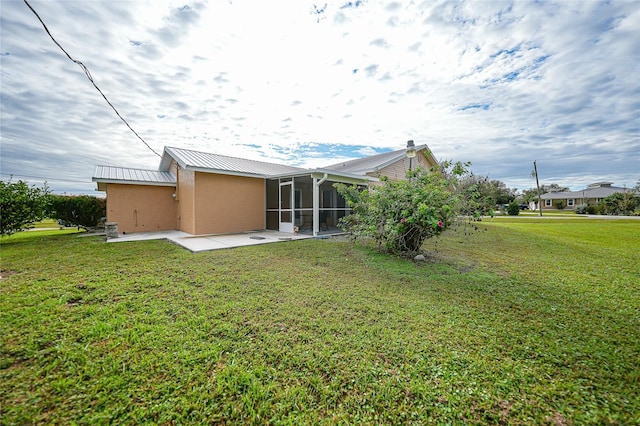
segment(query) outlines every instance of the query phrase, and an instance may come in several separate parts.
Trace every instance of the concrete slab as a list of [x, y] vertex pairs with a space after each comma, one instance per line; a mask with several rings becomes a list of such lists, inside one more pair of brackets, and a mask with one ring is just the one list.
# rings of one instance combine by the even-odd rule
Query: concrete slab
[[197, 252], [246, 246], [312, 238], [314, 238], [310, 235], [296, 235], [274, 231], [259, 231], [236, 234], [208, 235], [196, 236], [180, 231], [159, 231], [153, 232], [134, 233], [121, 235], [117, 238], [107, 240], [108, 243], [118, 243], [122, 242], [166, 239], [175, 243], [193, 252]]

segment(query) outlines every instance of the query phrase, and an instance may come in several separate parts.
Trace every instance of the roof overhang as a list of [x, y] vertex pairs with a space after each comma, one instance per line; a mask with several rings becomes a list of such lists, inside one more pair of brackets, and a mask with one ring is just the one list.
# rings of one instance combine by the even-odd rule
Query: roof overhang
[[339, 173], [334, 170], [322, 169], [312, 169], [303, 171], [295, 173], [288, 173], [268, 176], [267, 179], [277, 179], [307, 176], [318, 179], [325, 179], [335, 182], [358, 184], [366, 184], [370, 182], [376, 182], [380, 180], [374, 177], [363, 175], [347, 173]]
[[146, 186], [155, 186], [172, 187], [176, 187], [176, 183], [166, 182], [137, 181], [131, 180], [105, 179], [97, 178], [93, 177], [92, 181], [97, 183], [97, 191], [106, 191], [106, 185], [109, 184], [133, 185]]

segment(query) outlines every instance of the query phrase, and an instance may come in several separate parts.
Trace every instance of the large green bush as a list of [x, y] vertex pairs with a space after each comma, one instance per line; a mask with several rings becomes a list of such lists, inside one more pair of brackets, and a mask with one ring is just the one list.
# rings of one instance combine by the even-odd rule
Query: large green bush
[[21, 180], [14, 183], [10, 180], [6, 182], [0, 180], [0, 235], [9, 235], [25, 229], [30, 225], [41, 220], [45, 217], [48, 201], [47, 195], [49, 190], [46, 184], [41, 188], [34, 186], [30, 186], [25, 182]]
[[604, 215], [634, 215], [636, 210], [640, 207], [640, 196], [637, 195], [629, 191], [625, 192], [620, 192], [612, 194], [602, 200], [600, 204]]
[[106, 199], [86, 195], [76, 196], [50, 195], [50, 202], [48, 216], [59, 221], [68, 226], [77, 226], [87, 228], [98, 226], [106, 215]]
[[457, 163], [446, 163], [439, 169], [424, 170], [419, 168], [408, 172], [406, 180], [383, 180], [380, 185], [373, 186], [368, 189], [336, 183], [337, 190], [347, 201], [352, 213], [339, 222], [344, 230], [351, 233], [356, 239], [362, 237], [372, 237], [384, 251], [400, 254], [412, 254], [418, 251], [426, 239], [436, 236], [448, 228], [456, 219], [461, 207], [462, 193], [456, 190], [457, 185], [468, 172], [467, 164]]

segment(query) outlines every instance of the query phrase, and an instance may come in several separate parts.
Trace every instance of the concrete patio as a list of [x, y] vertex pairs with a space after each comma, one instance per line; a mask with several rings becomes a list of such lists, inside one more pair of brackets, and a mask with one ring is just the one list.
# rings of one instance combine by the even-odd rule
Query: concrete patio
[[120, 243], [124, 242], [154, 240], [165, 239], [175, 243], [193, 252], [197, 252], [246, 246], [313, 238], [311, 235], [296, 235], [274, 231], [259, 231], [236, 234], [206, 235], [196, 236], [180, 231], [159, 231], [157, 232], [150, 232], [122, 234], [115, 238], [106, 239], [108, 243]]

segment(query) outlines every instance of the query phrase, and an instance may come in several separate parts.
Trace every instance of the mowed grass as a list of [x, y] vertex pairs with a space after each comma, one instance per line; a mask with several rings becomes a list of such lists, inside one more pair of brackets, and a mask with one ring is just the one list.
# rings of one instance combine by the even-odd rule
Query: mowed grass
[[202, 424], [640, 424], [640, 260], [639, 255], [640, 221], [503, 219], [481, 222], [478, 231], [467, 237], [463, 228], [426, 245], [430, 262], [419, 263], [378, 254], [369, 249], [334, 240], [307, 240], [193, 254], [164, 241], [105, 244], [102, 238], [58, 234], [2, 239], [0, 295], [0, 422], [4, 424], [47, 423], [114, 424]]

